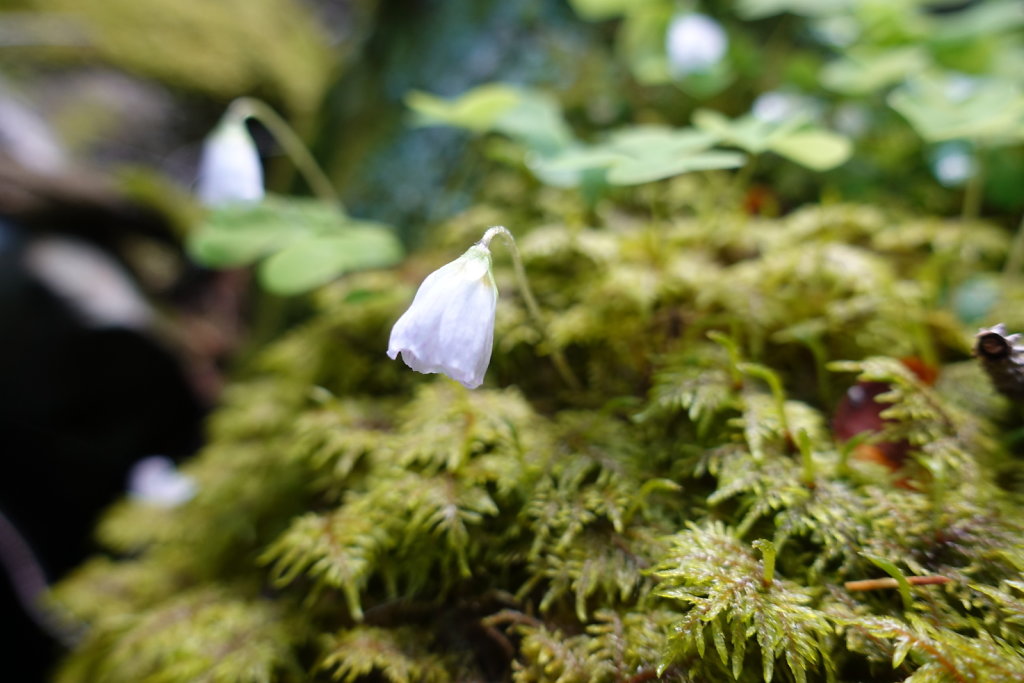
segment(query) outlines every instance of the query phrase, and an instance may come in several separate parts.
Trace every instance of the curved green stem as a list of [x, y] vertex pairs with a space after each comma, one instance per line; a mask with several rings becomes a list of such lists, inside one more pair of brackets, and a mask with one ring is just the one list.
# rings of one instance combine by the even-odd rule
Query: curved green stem
[[[515, 275], [529, 314], [540, 331], [545, 336], [550, 337], [543, 315], [530, 287], [521, 256], [512, 234], [503, 226], [493, 226], [486, 231], [479, 243], [488, 249], [495, 236], [500, 235], [505, 238], [510, 247]], [[556, 370], [569, 387], [575, 391], [581, 390], [582, 385], [570, 367], [561, 350], [552, 343], [550, 354]]]
[[233, 101], [228, 110], [229, 114], [243, 119], [251, 117], [260, 122], [271, 134], [300, 172], [315, 195], [320, 199], [340, 205], [340, 199], [335, 189], [304, 143], [284, 118], [265, 103], [255, 98], [243, 97]]

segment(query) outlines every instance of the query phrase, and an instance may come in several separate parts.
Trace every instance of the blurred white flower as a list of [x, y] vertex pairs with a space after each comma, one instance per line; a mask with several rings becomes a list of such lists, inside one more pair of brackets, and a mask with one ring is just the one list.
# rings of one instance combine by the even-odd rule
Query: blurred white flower
[[430, 274], [420, 286], [411, 305], [392, 328], [387, 355], [395, 360], [400, 352], [409, 368], [422, 373], [444, 373], [472, 390], [482, 383], [491, 356], [496, 305], [498, 293], [491, 271], [491, 252], [483, 242], [472, 245], [461, 257]]
[[871, 128], [872, 114], [867, 107], [858, 103], [848, 102], [839, 105], [835, 110], [833, 116], [833, 125], [837, 131], [851, 138], [858, 138], [864, 136]]
[[160, 455], [154, 455], [142, 459], [135, 463], [129, 474], [128, 489], [129, 496], [144, 503], [155, 506], [168, 508], [177, 506], [193, 498], [196, 492], [196, 485], [192, 478], [179, 472], [171, 459]]
[[788, 120], [799, 118], [810, 120], [816, 120], [820, 118], [822, 107], [821, 101], [814, 97], [783, 91], [768, 91], [758, 96], [752, 105], [752, 114], [756, 118], [767, 123], [782, 123]]
[[940, 145], [936, 148], [932, 156], [931, 163], [932, 171], [941, 184], [946, 187], [957, 187], [962, 185], [975, 174], [975, 162], [968, 146], [962, 143], [952, 142]]
[[982, 84], [982, 80], [979, 78], [960, 73], [953, 73], [948, 76], [945, 87], [945, 93], [948, 99], [954, 102], [963, 102], [972, 97]]
[[132, 329], [143, 329], [149, 326], [154, 317], [153, 311], [124, 267], [104, 251], [84, 241], [67, 237], [44, 237], [32, 241], [25, 250], [23, 257], [26, 269], [50, 291], [61, 298], [87, 325], [98, 328], [117, 327]]
[[229, 112], [205, 140], [199, 165], [197, 193], [203, 204], [211, 206], [233, 202], [253, 202], [261, 200], [264, 196], [263, 173], [258, 152], [254, 142], [246, 127], [244, 118]]
[[15, 94], [6, 81], [0, 78], [0, 150], [25, 168], [43, 174], [54, 174], [68, 169], [69, 161], [63, 147], [46, 121], [37, 111]]
[[678, 76], [705, 71], [716, 65], [724, 56], [728, 47], [728, 37], [720, 24], [706, 15], [697, 13], [684, 13], [675, 16], [669, 25], [666, 36], [666, 50], [671, 72]]

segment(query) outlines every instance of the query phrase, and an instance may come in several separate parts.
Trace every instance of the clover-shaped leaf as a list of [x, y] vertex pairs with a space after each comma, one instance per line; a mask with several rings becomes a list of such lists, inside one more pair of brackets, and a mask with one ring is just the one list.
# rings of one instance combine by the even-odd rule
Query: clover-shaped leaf
[[401, 245], [386, 226], [369, 222], [349, 221], [344, 229], [334, 234], [312, 234], [299, 238], [264, 260], [259, 269], [260, 282], [271, 292], [288, 295], [300, 293], [324, 284], [346, 272], [363, 269], [389, 266], [400, 261], [403, 255]]
[[1015, 83], [1001, 79], [975, 79], [964, 77], [948, 77], [926, 76], [912, 80], [891, 93], [887, 101], [894, 109], [907, 119], [918, 134], [928, 142], [939, 142], [957, 139], [968, 139], [983, 144], [994, 145], [1017, 142], [1024, 139], [1024, 94]]
[[918, 73], [930, 66], [931, 60], [927, 52], [922, 46], [914, 45], [896, 48], [883, 48], [869, 47], [849, 49], [844, 56], [826, 65], [822, 71], [821, 78], [824, 85], [834, 91], [852, 95], [862, 95], [877, 91], [899, 83], [910, 73]]
[[483, 85], [472, 89], [455, 98], [447, 99], [420, 91], [410, 92], [406, 97], [406, 104], [415, 112], [418, 125], [447, 125], [464, 128], [477, 132], [485, 132], [491, 129], [501, 117], [520, 103], [522, 99], [522, 92], [513, 86], [498, 83]]
[[540, 178], [567, 177], [574, 173], [577, 179], [585, 172], [604, 171], [606, 182], [616, 185], [632, 185], [655, 181], [688, 172], [739, 167], [743, 163], [744, 155], [737, 153], [710, 149], [714, 142], [714, 137], [699, 130], [640, 125], [622, 128], [612, 133], [601, 143], [587, 146], [577, 145], [569, 147], [554, 155], [530, 159], [530, 167]]
[[820, 171], [831, 169], [845, 162], [852, 154], [852, 145], [847, 137], [810, 124], [806, 117], [796, 116], [779, 122], [762, 120], [749, 114], [732, 120], [715, 111], [698, 110], [694, 115], [694, 122], [697, 128], [709, 134], [720, 144], [737, 147], [755, 155], [767, 152], [773, 152], [810, 169]]
[[351, 218], [334, 206], [318, 200], [267, 196], [262, 202], [226, 204], [212, 209], [201, 226], [188, 239], [188, 250], [197, 263], [216, 268], [246, 266], [265, 258], [260, 270], [260, 281], [268, 290], [281, 294], [295, 294], [323, 284], [347, 271], [387, 266], [398, 262], [402, 256], [401, 244], [387, 226]]

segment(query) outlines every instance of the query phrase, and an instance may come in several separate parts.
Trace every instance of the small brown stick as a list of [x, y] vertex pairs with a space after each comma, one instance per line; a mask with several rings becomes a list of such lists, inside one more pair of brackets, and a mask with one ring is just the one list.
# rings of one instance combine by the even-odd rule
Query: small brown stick
[[543, 627], [543, 622], [533, 617], [519, 611], [511, 609], [503, 609], [496, 613], [480, 620], [486, 626], [495, 626], [512, 623], [513, 624], [524, 624], [538, 628]]
[[[847, 590], [854, 591], [861, 591], [898, 588], [899, 584], [896, 579], [889, 577], [884, 578], [870, 579], [845, 582], [844, 586]], [[907, 577], [907, 582], [911, 585], [941, 585], [952, 582], [950, 578], [939, 575], [928, 575], [926, 576], [911, 576]]]

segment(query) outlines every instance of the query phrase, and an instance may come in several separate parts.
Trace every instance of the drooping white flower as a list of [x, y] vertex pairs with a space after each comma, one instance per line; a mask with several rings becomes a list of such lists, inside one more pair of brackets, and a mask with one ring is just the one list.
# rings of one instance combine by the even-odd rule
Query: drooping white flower
[[233, 202], [253, 202], [261, 200], [264, 196], [263, 173], [258, 152], [254, 142], [246, 127], [244, 118], [229, 111], [220, 122], [204, 143], [199, 166], [197, 192], [200, 199], [204, 204], [211, 206]]
[[461, 257], [433, 272], [421, 284], [408, 310], [401, 316], [392, 329], [387, 355], [395, 360], [400, 352], [404, 362], [415, 371], [423, 373], [444, 373], [472, 390], [482, 383], [491, 356], [496, 305], [498, 293], [491, 271], [491, 253], [485, 242], [472, 245]]
[[706, 71], [713, 67], [724, 57], [728, 47], [728, 37], [720, 24], [706, 15], [698, 13], [683, 13], [673, 17], [666, 34], [666, 51], [670, 68], [673, 74], [679, 76]]

